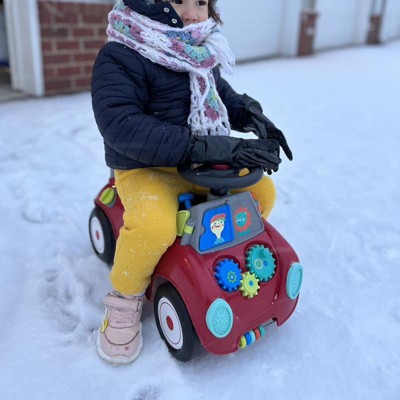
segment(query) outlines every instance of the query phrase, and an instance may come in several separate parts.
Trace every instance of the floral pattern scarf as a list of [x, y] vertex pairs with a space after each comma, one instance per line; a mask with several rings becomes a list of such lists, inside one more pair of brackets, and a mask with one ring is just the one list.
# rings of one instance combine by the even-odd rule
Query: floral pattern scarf
[[191, 96], [191, 109], [188, 119], [188, 124], [193, 135], [230, 135], [230, 126], [227, 111], [217, 91], [212, 69], [218, 65], [225, 71], [230, 73], [235, 62], [233, 54], [226, 40], [219, 30], [218, 24], [211, 18], [205, 21], [180, 28], [174, 28], [153, 20], [134, 11], [124, 5], [123, 1], [119, 1], [109, 14], [107, 33], [109, 41], [115, 41], [126, 45], [151, 61], [174, 71], [189, 73]]

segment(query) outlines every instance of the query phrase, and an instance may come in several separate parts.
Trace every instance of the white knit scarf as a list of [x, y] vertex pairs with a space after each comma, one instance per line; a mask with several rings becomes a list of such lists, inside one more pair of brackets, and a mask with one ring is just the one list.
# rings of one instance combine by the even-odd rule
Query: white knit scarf
[[134, 11], [124, 5], [123, 1], [119, 1], [108, 15], [109, 24], [107, 30], [108, 40], [119, 42], [133, 49], [146, 58], [155, 63], [177, 72], [189, 72], [191, 96], [191, 110], [187, 121], [193, 135], [230, 135], [230, 126], [227, 111], [217, 91], [212, 69], [220, 64], [222, 69], [230, 73], [235, 62], [233, 54], [226, 40], [218, 29], [218, 24], [211, 18], [205, 21], [180, 28], [174, 28], [153, 20]]

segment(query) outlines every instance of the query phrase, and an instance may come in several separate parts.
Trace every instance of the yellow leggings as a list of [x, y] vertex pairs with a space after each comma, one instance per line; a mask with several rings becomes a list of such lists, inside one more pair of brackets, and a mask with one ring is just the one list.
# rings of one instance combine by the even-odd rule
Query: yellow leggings
[[[117, 241], [114, 262], [110, 277], [114, 289], [125, 295], [135, 295], [144, 293], [149, 283], [156, 265], [167, 248], [172, 245], [176, 238], [176, 215], [178, 208], [178, 195], [187, 192], [200, 195], [208, 193], [208, 189], [191, 184], [180, 177], [175, 168], [147, 168], [131, 170], [115, 170], [116, 187], [124, 208], [124, 223]], [[233, 192], [250, 190], [260, 203], [263, 217], [267, 217], [274, 205], [276, 193], [272, 180], [268, 177], [264, 176], [262, 180], [249, 188], [238, 190]]]

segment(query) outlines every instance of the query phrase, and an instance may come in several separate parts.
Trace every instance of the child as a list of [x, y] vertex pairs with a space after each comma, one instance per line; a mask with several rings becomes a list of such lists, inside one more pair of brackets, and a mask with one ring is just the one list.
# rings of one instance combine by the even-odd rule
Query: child
[[[196, 187], [182, 179], [177, 172], [177, 165], [191, 162], [229, 164], [236, 168], [261, 166], [270, 173], [277, 170], [280, 162], [279, 147], [292, 159], [291, 152], [282, 133], [263, 115], [260, 104], [248, 96], [237, 94], [220, 75], [219, 66], [229, 72], [235, 61], [226, 41], [219, 31], [220, 18], [215, 7], [216, 0], [172, 0], [168, 1], [136, 0], [124, 0], [117, 3], [109, 15], [108, 43], [100, 50], [93, 69], [92, 90], [93, 109], [98, 127], [104, 139], [106, 164], [115, 171], [116, 187], [124, 208], [124, 223], [117, 242], [114, 263], [110, 277], [114, 291], [105, 297], [106, 315], [98, 337], [97, 348], [100, 357], [112, 363], [125, 364], [134, 361], [142, 348], [141, 319], [143, 296], [155, 267], [163, 254], [176, 238], [176, 213], [178, 209], [178, 195], [185, 192], [204, 193], [205, 189]], [[250, 189], [261, 205], [263, 217], [268, 215], [274, 203], [275, 191], [272, 181], [266, 176]], [[231, 128], [244, 132], [254, 132], [259, 138], [245, 140], [228, 136]]]

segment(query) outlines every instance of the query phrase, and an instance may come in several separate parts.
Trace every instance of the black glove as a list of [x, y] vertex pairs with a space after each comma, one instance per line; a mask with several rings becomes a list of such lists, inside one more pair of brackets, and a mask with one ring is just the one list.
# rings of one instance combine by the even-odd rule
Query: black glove
[[252, 132], [256, 134], [256, 136], [262, 139], [272, 139], [277, 141], [289, 160], [293, 159], [292, 153], [288, 145], [285, 137], [281, 130], [278, 129], [263, 113], [261, 105], [255, 100], [245, 94], [243, 96], [243, 100], [245, 108], [245, 114], [243, 124], [243, 130], [246, 132]]
[[277, 141], [269, 139], [243, 139], [225, 136], [191, 136], [188, 147], [186, 160], [196, 163], [227, 164], [235, 168], [256, 167], [261, 167], [269, 173], [276, 172], [281, 161], [279, 157], [279, 145]]

